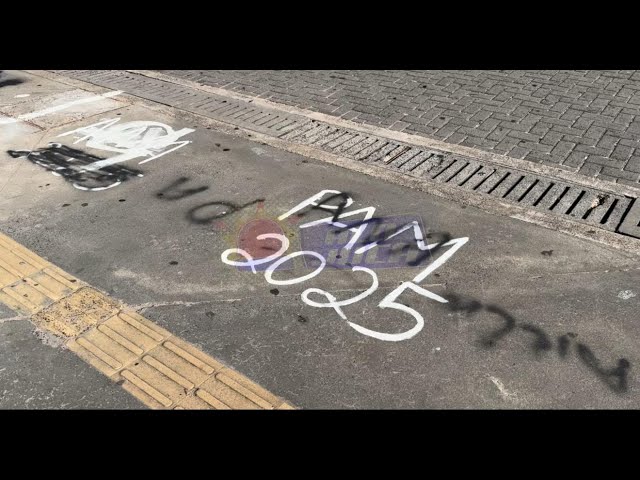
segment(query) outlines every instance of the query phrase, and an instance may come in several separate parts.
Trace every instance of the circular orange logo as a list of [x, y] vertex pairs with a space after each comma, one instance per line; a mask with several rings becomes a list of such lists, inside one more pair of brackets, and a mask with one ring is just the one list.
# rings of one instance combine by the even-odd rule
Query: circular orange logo
[[247, 252], [252, 258], [257, 259], [264, 258], [278, 251], [281, 247], [281, 242], [273, 238], [258, 240], [257, 237], [263, 234], [271, 233], [276, 234], [285, 235], [284, 231], [276, 221], [269, 219], [260, 218], [262, 219], [254, 219], [246, 223], [239, 232], [238, 239], [238, 248]]

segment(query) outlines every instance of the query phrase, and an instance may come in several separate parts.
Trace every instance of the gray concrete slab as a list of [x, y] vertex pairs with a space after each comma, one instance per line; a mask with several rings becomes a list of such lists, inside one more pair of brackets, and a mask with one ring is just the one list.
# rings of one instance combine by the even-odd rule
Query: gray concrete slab
[[59, 340], [42, 332], [36, 332], [33, 324], [26, 320], [0, 321], [0, 409], [139, 409], [146, 408], [137, 400], [72, 353], [61, 348]]
[[[640, 400], [637, 369], [640, 353], [638, 314], [640, 263], [634, 256], [511, 218], [496, 216], [368, 176], [208, 129], [193, 116], [136, 105], [118, 110], [122, 122], [149, 121], [195, 130], [182, 138], [192, 142], [155, 160], [139, 165], [140, 158], [120, 164], [143, 173], [100, 192], [81, 190], [26, 158], [3, 157], [1, 169], [12, 173], [10, 197], [0, 190], [0, 229], [62, 268], [119, 299], [139, 308], [146, 316], [302, 408], [636, 408]], [[293, 285], [270, 285], [264, 274], [241, 271], [221, 261], [221, 253], [236, 246], [256, 219], [267, 224], [311, 196], [325, 189], [347, 192], [354, 201], [345, 211], [373, 206], [377, 217], [415, 215], [434, 239], [469, 237], [468, 243], [419, 285], [450, 300], [446, 305], [408, 291], [397, 300], [423, 315], [425, 327], [408, 341], [386, 342], [355, 331], [332, 308], [316, 308], [304, 303], [299, 295], [309, 287], [330, 291], [341, 300], [354, 297], [372, 285], [366, 273], [328, 267], [312, 279]], [[393, 289], [415, 277], [435, 259], [427, 256], [420, 265], [390, 268], [383, 262], [373, 265], [380, 286], [370, 297], [342, 308], [349, 321], [379, 332], [395, 333], [410, 329], [415, 323], [407, 313], [378, 305]], [[1, 150], [44, 147], [64, 132], [100, 121], [93, 117], [47, 130], [40, 139], [25, 135], [22, 142], [0, 140]], [[278, 223], [291, 242], [290, 253], [304, 248], [299, 224], [329, 215], [317, 209]], [[306, 275], [313, 271], [298, 258], [273, 275], [279, 280]], [[114, 156], [80, 142], [71, 146], [93, 155]], [[395, 247], [413, 246], [405, 237]]]

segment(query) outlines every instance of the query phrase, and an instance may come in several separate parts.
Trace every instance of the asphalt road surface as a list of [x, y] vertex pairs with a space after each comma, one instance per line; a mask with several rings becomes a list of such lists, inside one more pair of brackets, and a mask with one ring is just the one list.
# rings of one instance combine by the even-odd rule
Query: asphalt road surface
[[[499, 216], [293, 153], [207, 126], [194, 116], [120, 95], [78, 102], [98, 94], [23, 73], [6, 73], [23, 82], [0, 87], [0, 231], [93, 287], [135, 308], [154, 322], [299, 408], [637, 408], [640, 397], [640, 329], [638, 315], [640, 264], [636, 256], [515, 219]], [[67, 350], [60, 339], [36, 329], [28, 317], [0, 304], [0, 408], [144, 408], [140, 402]], [[251, 271], [238, 248], [262, 262]], [[34, 117], [30, 114], [70, 103], [75, 105]], [[132, 141], [142, 127], [146, 141]], [[100, 162], [100, 169], [74, 169]], [[369, 214], [375, 221], [358, 225]], [[336, 218], [361, 208], [354, 216]], [[353, 253], [369, 244], [367, 252]]]

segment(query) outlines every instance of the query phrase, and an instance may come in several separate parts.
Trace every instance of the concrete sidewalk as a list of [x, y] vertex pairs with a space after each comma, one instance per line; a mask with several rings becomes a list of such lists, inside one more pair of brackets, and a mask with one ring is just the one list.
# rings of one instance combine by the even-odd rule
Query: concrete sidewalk
[[[256, 133], [88, 83], [10, 71], [4, 75], [23, 81], [0, 88], [0, 149], [7, 153], [0, 165], [0, 231], [100, 294], [143, 316], [149, 327], [191, 346], [197, 361], [222, 364], [253, 384], [244, 399], [263, 389], [262, 398], [278, 397], [299, 408], [636, 408], [640, 400], [639, 363], [638, 286], [640, 262], [634, 253], [463, 204], [270, 145]], [[61, 334], [35, 315], [0, 305], [0, 408], [129, 408], [156, 405], [128, 386], [132, 377], [107, 377], [90, 355], [76, 356], [73, 347], [86, 333]], [[251, 272], [238, 248], [263, 261]], [[154, 392], [170, 400], [175, 388], [161, 382]], [[361, 221], [371, 214], [370, 224], [346, 223]], [[379, 245], [354, 255], [377, 240]], [[187, 390], [198, 396], [199, 386]], [[327, 229], [327, 218], [337, 224]]]
[[537, 163], [557, 166], [587, 176], [638, 187], [640, 178], [640, 73], [636, 71], [333, 71], [197, 71], [169, 70], [162, 73], [217, 87], [366, 124], [407, 132]]

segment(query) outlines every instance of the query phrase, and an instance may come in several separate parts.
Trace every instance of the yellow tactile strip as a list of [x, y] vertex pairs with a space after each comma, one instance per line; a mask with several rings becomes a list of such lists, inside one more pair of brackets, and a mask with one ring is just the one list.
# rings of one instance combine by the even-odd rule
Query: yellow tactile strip
[[49, 263], [6, 236], [0, 233], [0, 301], [20, 313], [27, 314], [38, 327], [66, 339], [67, 348], [150, 407], [156, 409], [294, 409], [292, 406], [245, 377], [145, 318], [130, 308], [110, 298]]
[[79, 289], [83, 284], [77, 280], [14, 241], [5, 235], [0, 234], [0, 301], [19, 313], [30, 315], [35, 313]]

